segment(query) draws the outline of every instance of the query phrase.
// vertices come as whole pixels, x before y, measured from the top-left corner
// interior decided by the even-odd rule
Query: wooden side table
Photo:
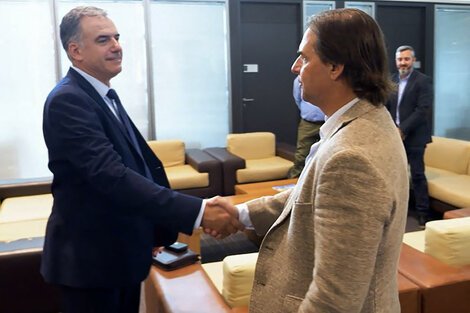
[[[469,217],[470,215],[470,208],[462,208],[460,209],[446,211],[443,216],[443,219],[460,218],[465,217]]]
[[[264,195],[273,195],[279,192],[273,189],[272,187],[277,186],[281,186],[293,184],[296,184],[298,179],[294,178],[295,179],[287,179],[271,181],[243,184],[235,185],[235,194],[246,194],[255,193],[259,194],[264,192],[263,196]]]
[[[145,301],[147,312],[158,313],[185,313],[189,312],[208,313],[227,313],[232,312],[230,308],[225,302],[221,295],[203,269],[200,262],[174,271],[165,271],[152,265],[149,275],[144,282],[145,294]]]

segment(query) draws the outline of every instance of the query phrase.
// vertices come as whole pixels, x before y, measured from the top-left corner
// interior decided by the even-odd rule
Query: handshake
[[[215,197],[207,200],[201,224],[205,232],[218,239],[223,238],[231,234],[244,230],[244,225],[239,222],[238,217],[238,209],[228,201],[220,196]]]

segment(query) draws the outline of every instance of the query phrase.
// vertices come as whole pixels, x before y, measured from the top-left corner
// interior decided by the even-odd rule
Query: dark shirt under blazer
[[[178,231],[190,234],[201,207],[201,199],[181,194],[171,190],[161,162],[147,145],[145,140],[131,121],[142,155],[137,152],[123,126],[115,117],[97,91],[76,70],[70,69],[68,73],[51,92],[46,101],[44,111],[43,131],[49,154],[49,167],[54,175],[52,186],[54,201],[52,212],[47,225],[41,272],[47,282],[75,287],[100,287],[129,285],[141,281],[147,276],[151,263],[152,247],[168,244],[176,240]],[[150,170],[154,181],[146,178],[144,161]]]
[[[433,94],[432,79],[428,76],[422,73],[417,70],[413,70],[409,78],[403,93],[399,109],[400,121],[399,128],[406,137],[404,141],[405,146],[424,146],[431,141],[431,133],[430,116],[433,100]],[[394,121],[396,120],[396,112],[398,97],[397,92],[393,92],[387,104],[387,108],[391,114]],[[392,76],[392,82],[398,83],[400,78],[397,73]]]

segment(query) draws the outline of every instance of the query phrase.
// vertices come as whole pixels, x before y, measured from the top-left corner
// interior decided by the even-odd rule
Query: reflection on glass
[[[16,179],[52,176],[47,167],[48,156],[46,147],[42,136],[42,115],[43,105],[47,95],[55,84],[55,72],[53,30],[48,1],[0,1],[0,27],[3,31],[0,37],[1,56],[0,61],[0,84],[1,88],[0,97],[0,180]]]
[[[346,1],[345,4],[345,8],[353,8],[364,11],[364,12],[368,14],[372,17],[375,18],[375,4],[372,2],[352,2]]]
[[[309,20],[312,16],[317,14],[323,11],[331,10],[335,9],[335,2],[333,1],[304,1],[304,30],[307,28],[307,24]]]
[[[212,146],[225,146],[229,125],[227,45],[226,14],[225,4],[221,2],[184,2],[180,1],[160,2],[151,2],[152,48],[155,101],[155,118],[156,138],[160,140],[167,139],[179,139],[185,141],[186,147],[197,148]]]
[[[449,6],[436,6],[435,13],[435,72],[434,131],[434,135],[459,139],[470,140],[470,108],[469,104],[470,100],[470,61],[468,57],[470,50],[470,42],[468,39],[468,29],[470,29],[470,9],[467,7]]]

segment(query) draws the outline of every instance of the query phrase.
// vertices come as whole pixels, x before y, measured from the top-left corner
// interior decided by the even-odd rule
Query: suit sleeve
[[[264,197],[250,201],[246,203],[248,207],[249,213],[250,218],[252,222],[257,235],[264,236],[282,212],[285,206],[286,202],[290,195],[294,188],[292,188],[277,194],[274,196]]]
[[[179,231],[190,233],[201,206],[201,199],[184,195],[158,185],[125,166],[105,131],[97,113],[95,105],[81,95],[71,92],[58,94],[46,104],[43,129],[45,137],[49,150],[51,162],[56,162],[57,173],[63,180],[65,175],[70,175],[70,171],[80,179],[85,181],[92,191],[99,194],[116,208],[123,210],[127,210],[132,214],[140,214],[149,218],[158,226],[172,225]]]
[[[409,105],[413,105],[413,110],[411,114],[405,119],[401,119],[400,124],[400,128],[404,135],[407,135],[426,121],[430,112],[432,106],[433,98],[433,92],[432,81],[430,77],[423,75],[422,74],[422,78],[416,81],[415,89],[414,93],[416,94],[416,104],[410,102]]]
[[[330,158],[320,175],[316,191],[314,219],[315,239],[314,245],[315,261],[312,282],[299,309],[302,313],[331,312],[344,312],[353,313],[360,312],[367,295],[373,275],[378,248],[385,225],[391,213],[392,204],[387,192],[385,181],[372,163],[359,153],[347,151],[338,153]]]

